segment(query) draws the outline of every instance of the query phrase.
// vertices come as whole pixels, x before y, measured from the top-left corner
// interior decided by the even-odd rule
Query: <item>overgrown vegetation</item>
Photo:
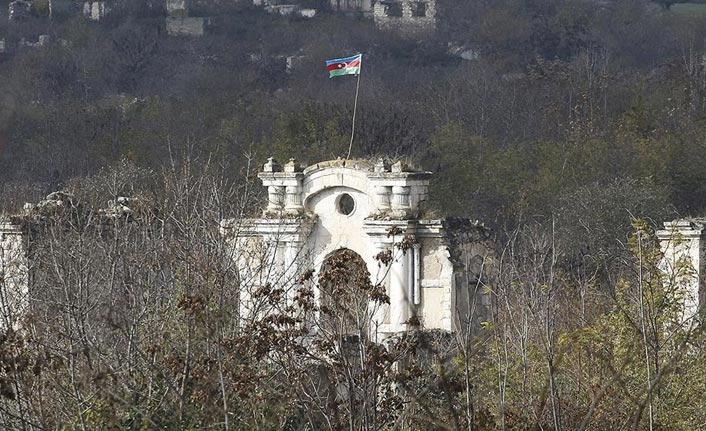
[[[507,0],[488,2],[441,2],[438,32],[415,41],[376,30],[371,20],[321,13],[313,20],[278,17],[246,5],[222,9],[216,32],[201,38],[168,37],[161,19],[117,13],[99,24],[75,18],[0,23],[0,35],[13,47],[22,36],[31,41],[44,32],[54,40],[47,47],[17,49],[0,64],[0,173],[4,189],[37,183],[44,193],[60,187],[68,178],[89,173],[124,156],[144,166],[158,166],[185,149],[193,149],[225,159],[236,173],[244,154],[254,154],[259,161],[272,154],[286,160],[293,155],[309,163],[346,154],[355,84],[349,79],[327,80],[321,61],[353,51],[366,53],[354,156],[385,154],[410,157],[436,173],[439,187],[433,196],[450,213],[501,223],[516,216],[518,210],[531,214],[548,214],[558,203],[556,198],[593,184],[609,184],[618,179],[648,179],[653,186],[667,190],[665,206],[672,204],[681,213],[701,213],[706,192],[703,166],[704,64],[704,21],[698,17],[685,17],[641,0],[613,2],[543,0],[529,3]],[[478,60],[464,61],[448,53],[451,46],[480,52]],[[285,56],[300,56],[288,74],[285,68]]]
[[[704,333],[695,321],[683,326],[678,319],[680,292],[657,268],[659,255],[652,230],[656,220],[706,212],[706,20],[650,1],[536,0],[450,1],[440,2],[438,32],[414,41],[379,30],[364,17],[320,13],[311,20],[273,16],[249,5],[202,5],[203,14],[217,14],[215,32],[200,38],[168,37],[161,8],[130,1],[100,24],[69,16],[0,23],[0,35],[11,48],[0,60],[0,211],[11,212],[55,189],[71,191],[71,205],[61,211],[29,214],[23,222],[33,235],[31,312],[23,321],[22,333],[7,332],[0,340],[0,420],[5,429],[342,429],[359,430],[428,429],[505,430],[706,429]],[[492,316],[454,335],[416,332],[381,347],[370,338],[368,308],[351,306],[357,302],[385,303],[385,294],[346,259],[330,261],[325,272],[296,281],[305,287],[293,306],[281,308],[283,286],[267,286],[255,300],[269,312],[267,320],[238,318],[239,292],[245,285],[234,268],[238,252],[218,230],[221,219],[256,212],[261,204],[252,183],[256,168],[267,156],[311,162],[344,156],[349,142],[354,80],[326,78],[322,61],[357,51],[365,53],[354,155],[406,157],[435,172],[430,197],[443,212],[482,220],[495,229],[498,255],[489,284],[474,286],[492,297]],[[130,216],[108,216],[99,209],[125,195],[133,199]],[[306,325],[320,325],[315,348],[302,347]],[[312,301],[312,290],[331,289],[333,301],[323,306]],[[48,33],[52,42],[42,47],[18,47],[22,38],[32,41]],[[480,53],[470,62],[455,55],[465,50]],[[329,318],[317,323],[310,316],[318,312]],[[287,56],[297,57],[288,71]],[[198,155],[199,163],[181,155]]]
[[[32,281],[24,311],[3,308],[2,321],[18,322],[19,331],[5,330],[0,340],[0,426],[14,430],[202,429],[323,430],[571,430],[642,429],[701,430],[706,422],[703,394],[706,371],[703,331],[698,319],[682,320],[682,286],[659,268],[660,248],[647,222],[635,219],[627,242],[622,247],[604,248],[604,259],[585,254],[581,262],[554,223],[529,222],[498,238],[498,256],[480,264],[481,277],[469,286],[469,310],[482,310],[479,292],[490,298],[489,314],[473,311],[457,333],[426,331],[421,326],[380,344],[372,318],[388,300],[383,281],[390,263],[408,251],[414,242],[400,231],[390,233],[397,245],[377,256],[381,274],[371,275],[361,257],[345,249],[328,257],[318,272],[303,266],[299,275],[261,286],[238,271],[237,262],[249,253],[272,253],[277,243],[262,250],[240,246],[219,228],[222,214],[239,214],[257,201],[249,189],[228,181],[219,167],[204,162],[191,161],[159,171],[138,168],[129,162],[70,183],[59,204],[34,207],[17,219],[32,238],[28,259]],[[17,293],[0,278],[0,292],[5,299]],[[129,211],[123,208],[125,195],[131,196]],[[681,273],[694,270],[683,264],[675,269]]]

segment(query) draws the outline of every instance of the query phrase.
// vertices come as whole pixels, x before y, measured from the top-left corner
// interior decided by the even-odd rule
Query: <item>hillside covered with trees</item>
[[[679,284],[663,274],[654,231],[660,221],[706,214],[706,17],[678,4],[640,0],[439,0],[436,31],[412,37],[377,28],[373,20],[359,13],[336,13],[323,1],[301,1],[319,12],[312,18],[271,14],[249,2],[196,2],[193,14],[210,18],[210,30],[200,37],[173,36],[165,29],[165,6],[151,0],[113,2],[111,13],[96,22],[78,14],[52,15],[38,0],[25,20],[7,20],[8,2],[0,2],[0,214],[20,214],[25,201],[36,202],[54,190],[70,191],[69,206],[46,212],[27,212],[15,219],[36,241],[31,251],[35,306],[23,321],[23,332],[6,331],[0,338],[0,426],[12,430],[207,429],[366,430],[706,430],[706,337],[697,321],[681,325]],[[333,333],[308,350],[301,347],[300,317],[292,307],[270,315],[266,321],[237,322],[238,274],[218,222],[260,212],[263,198],[255,174],[267,157],[311,163],[346,156],[350,137],[355,78],[328,79],[323,61],[357,52],[364,54],[353,157],[405,159],[433,173],[429,216],[453,215],[481,220],[491,231],[498,258],[472,288],[492,297],[491,316],[457,334],[414,332],[384,347],[360,337],[355,361],[340,349],[344,334]],[[322,275],[309,275],[300,282],[308,288],[295,300],[302,310],[338,315],[352,295],[383,303],[386,297],[365,283],[322,311],[310,298]],[[127,196],[139,203],[125,220],[105,222],[105,202]],[[267,308],[282,299],[281,286],[265,286],[257,298]],[[334,383],[322,387],[323,375]]]
[[[563,198],[583,188],[632,178],[667,199],[660,206],[673,205],[682,215],[703,213],[706,191],[701,157],[705,87],[703,19],[666,12],[654,3],[638,0],[614,2],[542,0],[531,1],[447,2],[439,6],[439,29],[431,35],[411,39],[376,29],[371,20],[322,12],[310,20],[266,14],[261,8],[240,4],[220,8],[215,30],[201,38],[169,37],[160,12],[132,3],[97,23],[75,16],[0,22],[0,35],[10,47],[21,39],[34,42],[40,34],[50,35],[47,46],[18,48],[1,55],[0,174],[4,191],[23,186],[47,192],[60,187],[67,179],[91,173],[126,156],[140,165],[155,166],[187,150],[220,157],[236,174],[245,153],[260,161],[271,154],[285,160],[295,154],[305,164],[346,155],[355,83],[347,79],[327,80],[322,61],[358,51],[366,55],[361,89],[359,127],[354,156],[384,155],[408,157],[437,174],[435,196],[448,213],[478,218],[493,223],[514,217],[515,213],[546,214]],[[469,62],[450,54],[455,46],[478,52],[478,58]],[[285,68],[287,56],[300,56],[292,69]]]

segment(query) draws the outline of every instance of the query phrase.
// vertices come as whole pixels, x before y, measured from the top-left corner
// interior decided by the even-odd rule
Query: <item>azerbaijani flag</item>
[[[350,57],[330,60],[326,61],[326,66],[331,78],[338,76],[349,75],[359,75],[360,73],[362,61],[362,54],[358,54]]]

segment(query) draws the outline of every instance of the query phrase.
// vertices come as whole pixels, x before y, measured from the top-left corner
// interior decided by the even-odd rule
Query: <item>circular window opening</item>
[[[355,202],[353,198],[348,194],[343,193],[338,199],[337,208],[340,213],[344,215],[348,215],[352,214],[355,208]]]

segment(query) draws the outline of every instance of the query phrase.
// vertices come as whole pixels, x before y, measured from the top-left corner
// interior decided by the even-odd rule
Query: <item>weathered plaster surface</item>
[[[447,232],[448,223],[442,220],[425,220],[420,218],[421,208],[427,197],[431,173],[413,170],[400,163],[391,166],[381,161],[374,163],[363,160],[338,160],[318,163],[304,169],[293,159],[283,166],[270,158],[259,177],[268,191],[268,202],[261,219],[251,220],[242,235],[263,238],[264,244],[278,242],[278,248],[298,251],[281,254],[269,254],[271,263],[253,265],[281,278],[296,280],[278,273],[288,273],[306,267],[319,270],[327,257],[338,250],[347,249],[359,255],[366,263],[372,282],[384,285],[390,298],[390,305],[382,307],[376,315],[379,331],[388,334],[406,331],[414,327],[413,320],[420,321],[424,328],[452,331],[465,321],[463,315],[469,302],[468,280],[477,278],[468,276],[464,263],[458,260],[470,253],[490,253],[489,248],[478,250],[465,246],[464,242],[478,239]],[[384,250],[393,250],[393,261],[389,267],[382,266],[374,257]],[[345,194],[355,201],[354,209],[346,214],[338,205]],[[414,244],[404,252],[394,245],[406,237]],[[401,232],[395,236],[388,235],[393,228]],[[458,303],[463,303],[464,310],[459,310]],[[282,234],[284,225],[289,234]],[[244,273],[251,273],[253,269],[245,269]],[[282,264],[278,259],[283,259],[289,263]]]

